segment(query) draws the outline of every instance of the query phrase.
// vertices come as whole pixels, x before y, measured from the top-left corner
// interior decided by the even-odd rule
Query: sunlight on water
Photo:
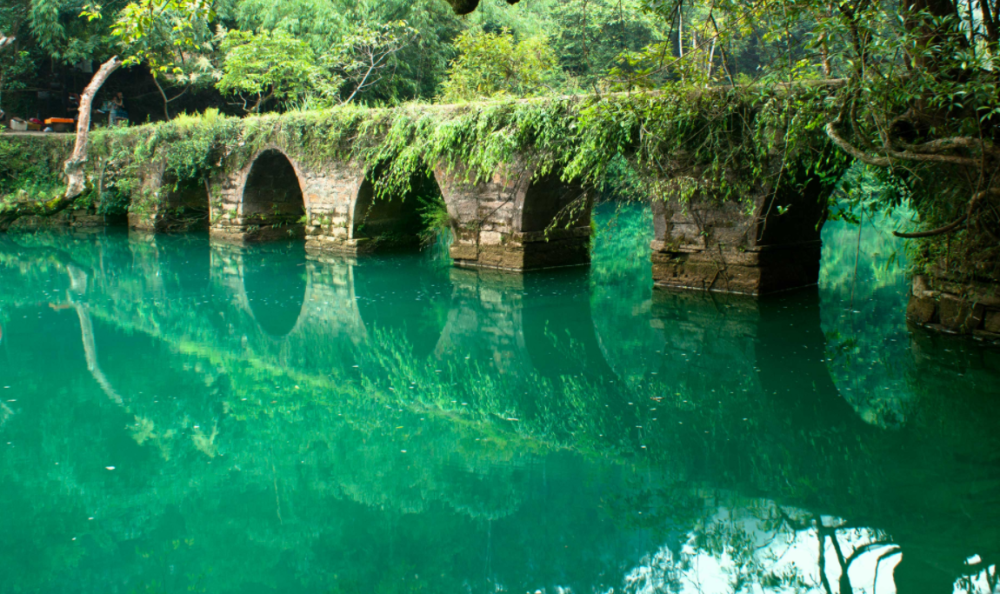
[[[420,254],[310,260],[298,244],[277,244],[244,249],[211,243],[204,236],[24,235],[0,243],[0,590],[8,592],[509,592],[578,593],[991,592],[998,553],[1000,353],[967,342],[908,329],[903,316],[907,289],[904,264],[882,221],[861,231],[841,222],[826,225],[821,286],[761,300],[652,290],[649,257],[651,217],[642,206],[601,207],[591,268],[520,275],[450,268],[439,247]]]

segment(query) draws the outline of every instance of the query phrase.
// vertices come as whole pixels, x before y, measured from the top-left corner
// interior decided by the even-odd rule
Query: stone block
[[[918,324],[928,324],[933,322],[936,311],[936,304],[934,300],[930,298],[913,295],[910,299],[907,307],[906,316],[908,320]]]
[[[451,246],[449,251],[452,258],[457,261],[476,261],[478,258],[478,247],[474,244],[455,243]]]
[[[1000,335],[1000,310],[994,309],[989,309],[984,312],[984,316],[983,331]]]
[[[485,231],[480,233],[480,244],[489,246],[500,245],[502,242],[502,237],[501,233],[494,231]]]
[[[950,294],[944,294],[938,301],[938,315],[940,323],[947,330],[958,332],[967,333],[976,329],[982,324],[985,308],[980,304],[971,303],[967,300]]]

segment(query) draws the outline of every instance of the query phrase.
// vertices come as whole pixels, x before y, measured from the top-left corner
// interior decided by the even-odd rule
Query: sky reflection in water
[[[894,247],[887,233],[867,226],[855,277],[856,229],[837,222],[826,226],[822,286],[764,300],[652,291],[648,258],[649,218],[641,208],[601,211],[593,268],[524,275],[454,269],[431,254],[309,260],[295,244],[242,249],[209,244],[205,237],[24,236],[0,246],[0,592],[656,592],[990,592],[1000,545],[1000,444],[997,435],[1000,353],[969,342],[908,330],[903,319],[906,285],[900,266],[886,266]]]

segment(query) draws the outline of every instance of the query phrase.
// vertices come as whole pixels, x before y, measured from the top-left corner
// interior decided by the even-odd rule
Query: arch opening
[[[529,183],[520,204],[520,212],[514,223],[524,247],[523,269],[584,265],[590,263],[591,214],[593,202],[593,192],[579,183],[562,181],[556,172]]]
[[[244,187],[241,210],[244,224],[255,240],[287,239],[304,237],[304,226],[305,204],[303,195],[295,169],[289,160],[280,150],[269,149],[262,152],[253,163]]]
[[[428,174],[420,173],[411,180],[410,191],[399,197],[383,198],[376,196],[376,188],[371,176],[366,176],[358,192],[351,223],[351,238],[362,242],[364,251],[390,249],[416,248],[429,236],[428,232],[436,223],[434,213],[444,211],[444,199],[436,181]],[[376,171],[375,180],[382,171]]]
[[[569,230],[590,227],[592,200],[591,194],[578,184],[563,182],[558,175],[553,173],[531,183],[526,190],[520,222],[520,232],[536,232]]]

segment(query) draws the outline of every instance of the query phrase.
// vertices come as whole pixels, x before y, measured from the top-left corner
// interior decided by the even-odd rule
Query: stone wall
[[[330,162],[318,163],[304,160],[273,146],[264,149],[247,164],[227,169],[212,181],[212,236],[218,239],[235,243],[256,242],[304,237],[309,253],[333,252],[351,255],[371,250],[385,237],[394,233],[412,236],[414,245],[417,231],[412,227],[420,221],[414,202],[374,200],[372,185],[361,165],[353,163]]]
[[[11,225],[10,231],[69,230],[75,233],[86,233],[97,232],[108,226],[122,223],[121,217],[110,217],[99,213],[93,208],[70,210],[68,209],[50,217],[32,216],[20,218]]]
[[[1000,279],[958,279],[944,272],[938,267],[933,267],[929,274],[914,276],[906,316],[913,324],[948,333],[970,335],[987,340],[1000,342]]]
[[[128,216],[129,227],[136,230],[162,233],[205,230],[209,227],[210,206],[207,186],[194,182],[179,185],[175,177],[165,173],[165,163],[161,160],[141,169],[139,173],[139,186],[133,194]]]

